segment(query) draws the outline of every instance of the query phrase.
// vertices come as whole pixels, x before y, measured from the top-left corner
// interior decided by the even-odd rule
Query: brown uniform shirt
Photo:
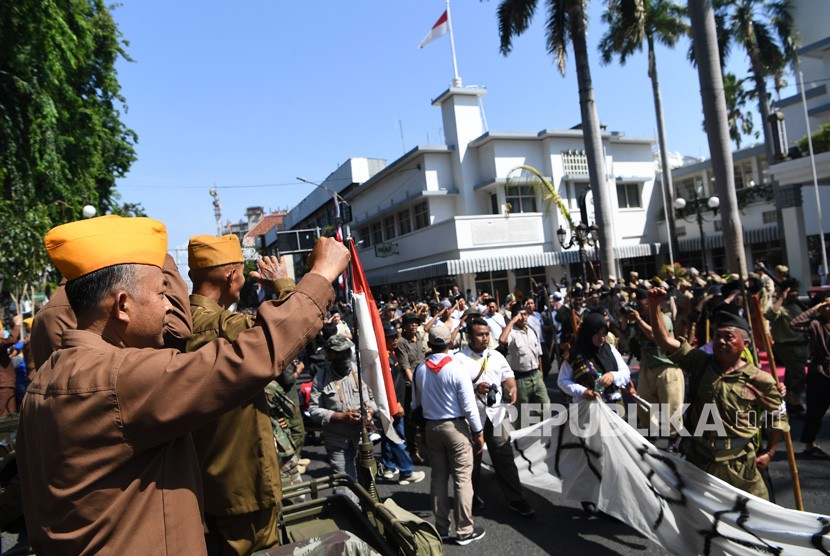
[[[290,363],[298,351],[321,330],[324,315],[334,296],[332,286],[321,276],[309,273],[290,296],[280,302],[268,302],[259,307],[258,325],[241,333],[233,345],[219,338],[195,352],[182,354],[173,349],[117,348],[89,331],[66,330],[61,347],[38,372],[24,401],[16,447],[25,512],[31,544],[39,554],[202,554],[206,553],[201,516],[202,489],[197,458],[190,432],[251,398]]]
[[[56,290],[48,303],[35,315],[31,332],[31,352],[37,370],[43,365],[53,352],[61,347],[61,335],[64,330],[77,328],[77,321],[67,297],[63,286]],[[192,326],[187,285],[182,278],[172,257],[168,253],[162,270],[168,284],[166,294],[172,308],[165,331],[165,345],[183,351],[187,340],[191,334]]]
[[[234,408],[217,419],[193,432],[193,438],[200,464],[205,498],[205,513],[214,516],[236,515],[274,507],[281,499],[280,471],[265,394],[263,389],[240,407]],[[195,351],[218,337],[233,341],[243,331],[255,326],[255,317],[226,310],[206,297],[194,293],[190,298],[194,326],[193,337],[187,342],[187,352]]]

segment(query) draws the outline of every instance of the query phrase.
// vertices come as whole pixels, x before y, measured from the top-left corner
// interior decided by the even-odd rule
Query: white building
[[[747,262],[750,268],[755,261],[764,260],[768,265],[787,264],[791,274],[807,285],[818,282],[817,267],[821,263],[819,209],[824,208],[822,222],[825,236],[830,233],[830,188],[821,186],[830,185],[830,152],[819,153],[814,157],[818,195],[814,186],[811,160],[807,153],[791,152],[791,157],[784,161],[775,161],[770,168],[763,146],[756,146],[733,152],[735,186],[741,213]],[[793,4],[793,19],[803,45],[798,52],[804,77],[807,114],[811,131],[830,121],[830,95],[827,90],[830,82],[830,35],[826,23],[830,18],[830,3],[796,0]],[[684,265],[702,265],[701,256],[705,253],[711,267],[719,271],[727,267],[720,228],[720,217],[707,208],[703,212],[703,230],[705,249],[701,249],[700,233],[694,209],[692,203],[686,209],[685,220],[678,218],[676,224],[680,253],[674,257]],[[698,191],[704,203],[715,191],[710,161],[706,160],[672,170],[675,195],[692,202]],[[797,94],[775,102],[773,106],[784,114],[789,147],[793,147],[808,132],[798,75],[792,79],[799,87]],[[665,221],[661,221],[661,230],[665,230]]]
[[[547,178],[564,201],[575,222],[581,221],[577,198],[588,188],[589,180],[581,130],[544,130],[538,133],[485,131],[480,100],[487,91],[474,87],[448,89],[432,102],[441,110],[446,145],[420,146],[380,169],[376,159],[351,159],[322,184],[342,192],[352,209],[352,231],[360,243],[358,252],[372,286],[387,285],[396,293],[439,289],[443,292],[451,285],[505,295],[516,288],[528,292],[532,279],[541,282],[567,275],[577,280],[582,272],[577,249],[562,250],[556,232],[560,226],[569,227],[555,205],[545,202],[544,186],[529,185],[526,181],[507,180],[521,164],[531,166]],[[655,169],[650,139],[629,138],[615,132],[603,134],[615,240],[614,252],[620,266],[610,274],[637,269],[652,274],[656,269],[656,255],[663,240],[654,224],[663,199],[653,195]],[[333,205],[324,191],[317,190],[291,211],[285,221],[287,229],[306,227]],[[356,175],[355,168],[367,166],[363,176]],[[588,225],[595,220],[589,202]]]

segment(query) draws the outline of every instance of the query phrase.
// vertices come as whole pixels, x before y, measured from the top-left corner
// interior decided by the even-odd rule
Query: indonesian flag
[[[446,9],[418,46],[422,48],[427,44],[439,38],[448,32],[448,15]]]
[[[351,253],[353,298],[355,315],[355,323],[358,333],[360,360],[363,376],[372,392],[378,409],[385,435],[394,442],[399,444],[403,442],[392,426],[393,417],[399,407],[395,392],[387,355],[385,337],[379,313],[364,273],[352,239],[348,239],[348,245]]]

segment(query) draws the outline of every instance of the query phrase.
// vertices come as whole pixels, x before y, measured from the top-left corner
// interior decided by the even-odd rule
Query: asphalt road
[[[477,513],[475,523],[486,528],[485,538],[464,547],[445,545],[445,552],[449,555],[470,553],[531,555],[544,554],[589,554],[593,555],[630,554],[669,554],[661,546],[644,537],[627,525],[606,516],[588,518],[584,514],[580,504],[561,495],[542,491],[528,490],[527,499],[536,510],[536,514],[529,518],[522,517],[509,509],[492,473],[482,471],[481,494],[486,506]],[[830,462],[805,458],[798,453],[804,448],[798,440],[804,422],[793,420],[792,431],[805,511],[830,515]],[[401,506],[430,521],[432,516],[429,506],[430,468],[417,466],[428,474],[423,482],[403,486],[378,481],[378,491],[382,498],[391,497]],[[769,466],[778,505],[795,509],[791,478],[783,443]],[[312,460],[307,473],[313,477],[322,477],[329,473],[323,447],[313,445],[304,450],[304,455]],[[830,449],[830,413],[825,418],[819,444]],[[555,376],[553,372],[546,381],[552,401],[560,399]]]
[[[536,510],[536,514],[529,518],[522,517],[510,510],[492,474],[484,469],[482,473],[481,495],[486,506],[476,514],[476,524],[485,527],[486,537],[466,547],[447,545],[444,549],[449,556],[465,553],[512,554],[527,556],[542,554],[588,554],[594,555],[629,554],[667,554],[662,548],[644,537],[625,524],[607,517],[586,517],[578,503],[558,494],[528,490],[527,499]],[[805,510],[826,515],[830,514],[830,462],[805,458],[799,454],[804,445],[796,441],[795,448]],[[382,498],[392,497],[399,505],[430,521],[432,517],[429,507],[429,467],[419,466],[428,476],[420,483],[403,486],[392,483],[378,482],[378,491]],[[783,444],[777,452],[770,469],[778,505],[795,509],[791,478]],[[307,471],[310,477],[323,477],[330,473],[323,446],[311,444],[302,453],[312,461]],[[819,442],[826,448],[830,448],[830,416],[826,415]],[[17,541],[17,535],[2,532],[2,551],[9,550]],[[559,400],[555,373],[547,378],[551,400]],[[804,423],[794,420],[792,438],[798,439]]]

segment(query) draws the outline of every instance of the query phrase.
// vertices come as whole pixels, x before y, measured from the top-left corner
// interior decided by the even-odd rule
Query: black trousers
[[[830,407],[830,378],[822,374],[818,370],[811,369],[806,378],[806,401],[807,405],[805,419],[805,423],[801,437],[801,441],[808,444],[812,444],[815,441],[821,427],[823,417]]]
[[[514,454],[509,439],[507,427],[500,427],[499,434],[494,434],[494,428],[490,419],[485,419],[484,436],[499,486],[510,504],[525,499],[514,458]],[[478,487],[481,471],[482,456],[479,454],[474,456],[474,465],[472,478],[474,493],[478,496]]]

